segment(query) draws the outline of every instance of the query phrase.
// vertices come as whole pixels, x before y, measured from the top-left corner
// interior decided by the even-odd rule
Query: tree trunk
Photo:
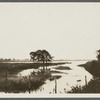
[[[45,70],[44,65],[44,59],[43,62],[43,70]]]

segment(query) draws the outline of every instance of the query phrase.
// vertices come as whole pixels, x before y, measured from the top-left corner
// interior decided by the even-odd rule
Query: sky
[[[50,52],[51,55],[54,56],[54,59],[95,59],[96,57],[96,50],[100,49],[100,3],[0,3],[0,58],[10,58],[23,59],[30,58],[29,54],[31,51],[35,51],[39,49],[45,49]]]

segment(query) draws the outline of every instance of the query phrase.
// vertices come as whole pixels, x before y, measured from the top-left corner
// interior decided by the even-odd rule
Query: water
[[[61,94],[61,93],[63,94],[71,90],[72,86],[81,86],[85,85],[85,76],[87,76],[87,82],[88,82],[92,79],[92,75],[88,72],[82,67],[77,66],[77,65],[86,63],[86,61],[72,61],[72,63],[70,64],[64,64],[60,66],[70,67],[72,69],[70,70],[62,70],[54,69],[59,66],[61,65],[53,66],[51,66],[47,67],[51,69],[50,70],[63,72],[61,73],[55,73],[51,74],[54,76],[57,75],[55,76],[59,75],[57,76],[61,75],[62,77],[56,80],[57,82],[57,94]],[[52,81],[46,80],[45,84],[43,85],[36,91],[30,92],[32,93],[41,94],[39,93],[53,94],[55,93],[54,88],[55,90],[55,80]],[[18,75],[20,75],[25,76],[30,74],[30,72],[35,71],[39,71],[36,69],[28,69],[26,70],[25,70],[19,73]],[[79,79],[79,83],[78,81]]]

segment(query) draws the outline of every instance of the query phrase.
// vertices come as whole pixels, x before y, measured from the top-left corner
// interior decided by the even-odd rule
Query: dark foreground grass
[[[29,76],[19,77],[15,77],[11,76],[13,77],[9,77],[6,79],[7,78],[2,78],[0,81],[0,91],[3,92],[13,93],[28,92],[35,90],[37,90],[40,86],[44,84],[46,79],[49,79],[47,78],[51,77],[51,75],[50,71],[47,70],[46,72],[38,72],[37,76],[35,73],[34,75],[34,73]]]
[[[99,79],[96,79],[92,80],[88,83],[89,84],[82,87],[80,86],[72,87],[72,90],[67,93],[100,93],[100,80]]]

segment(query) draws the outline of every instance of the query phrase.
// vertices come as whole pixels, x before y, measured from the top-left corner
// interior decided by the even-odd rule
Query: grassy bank
[[[81,65],[78,65],[84,67],[86,70],[94,76],[92,80],[88,83],[89,84],[81,87],[81,86],[72,87],[72,90],[68,92],[71,93],[100,93],[100,61],[96,60],[92,60],[94,61],[91,61]]]
[[[9,77],[5,78],[7,77],[2,77],[0,80],[0,90],[1,92],[12,93],[28,92],[30,92],[34,90],[37,90],[41,85],[45,84],[45,80],[49,78],[50,76],[51,78],[51,74],[49,70],[48,70],[44,72],[42,71],[43,72],[38,72],[36,75],[34,72],[29,76],[24,76],[20,77],[14,76]]]
[[[16,74],[21,71],[27,69],[35,68],[36,69],[42,66],[43,66],[43,64],[44,63],[0,63],[0,75],[5,74],[5,72],[8,72],[10,74]],[[67,63],[68,62],[64,62],[62,63],[50,63],[44,64],[45,65],[44,66],[48,66],[59,65]]]
[[[71,68],[67,66],[59,66],[56,68],[54,69],[63,70],[71,70]]]
[[[82,66],[90,73],[95,77],[100,77],[100,61],[96,60],[92,60],[94,61],[86,62],[88,63],[84,64],[78,66]]]
[[[80,86],[72,87],[71,91],[67,92],[70,93],[100,93],[100,80],[98,79],[94,79],[92,80],[88,83],[89,84],[82,87]]]

